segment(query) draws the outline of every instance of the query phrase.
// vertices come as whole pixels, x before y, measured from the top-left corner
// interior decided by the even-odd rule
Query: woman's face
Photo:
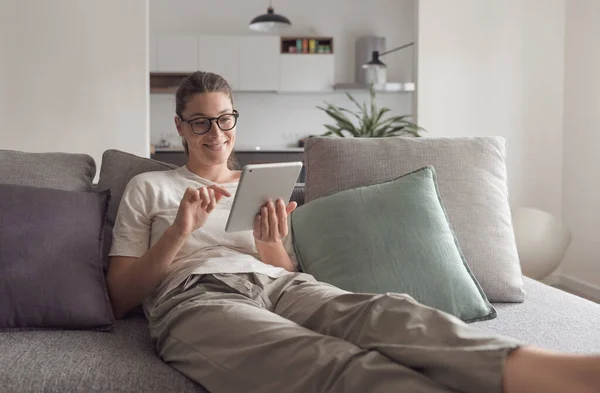
[[[216,92],[196,94],[188,101],[182,114],[183,123],[177,116],[175,121],[179,134],[187,141],[190,159],[195,161],[204,166],[212,166],[226,164],[234,145],[236,132],[235,126],[226,132],[221,129],[228,129],[234,125],[236,119],[232,116],[221,116],[234,113],[231,100],[226,93]],[[197,134],[205,131],[210,126],[209,131],[201,135]],[[220,118],[219,120],[210,120],[205,118]]]

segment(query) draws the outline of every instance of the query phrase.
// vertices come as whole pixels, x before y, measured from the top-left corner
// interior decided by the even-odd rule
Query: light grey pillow
[[[36,153],[8,150],[0,150],[0,184],[11,184],[74,191],[88,192],[92,191],[92,182],[96,172],[96,166],[94,160],[91,156],[84,154],[60,153]]]
[[[305,186],[306,202],[341,191],[391,180],[425,166],[435,167],[441,196],[467,263],[491,302],[522,302],[525,298],[522,275],[512,225],[506,180],[505,151],[505,140],[501,137],[421,138],[394,137],[390,138],[335,138],[315,137],[307,140],[305,147],[306,182]]]

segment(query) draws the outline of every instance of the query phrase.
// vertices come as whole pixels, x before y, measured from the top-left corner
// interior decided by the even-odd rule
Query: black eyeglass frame
[[[237,124],[238,119],[240,114],[237,110],[233,110],[232,113],[224,113],[217,117],[208,117],[202,116],[198,117],[188,120],[184,120],[180,117],[178,117],[181,122],[189,124],[192,131],[193,132],[198,135],[203,135],[207,133],[211,130],[213,122],[214,121],[219,129],[223,131],[229,131],[233,129]],[[191,123],[200,119],[205,119],[209,121],[209,125],[208,129],[204,132],[200,133],[196,131]],[[219,121],[220,117],[221,118],[225,116],[234,116],[235,121],[232,127],[228,129],[224,129],[220,126]]]

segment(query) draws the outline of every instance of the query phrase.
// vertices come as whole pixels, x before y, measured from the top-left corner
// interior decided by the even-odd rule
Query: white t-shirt
[[[291,272],[260,261],[252,231],[229,233],[225,232],[225,226],[237,187],[238,181],[221,185],[231,193],[231,197],[223,197],[211,213],[203,226],[191,234],[178,252],[172,264],[168,267],[166,276],[157,287],[152,295],[145,300],[143,305],[146,311],[151,310],[159,299],[186,280],[192,274],[257,272],[276,278]],[[131,179],[124,192],[119,208],[113,232],[113,242],[109,256],[141,257],[159,240],[167,228],[174,222],[180,202],[187,187],[197,188],[215,184],[193,173],[184,166],[174,170],[149,172],[138,175]],[[297,265],[291,242],[291,235],[284,238],[284,245],[293,262]]]

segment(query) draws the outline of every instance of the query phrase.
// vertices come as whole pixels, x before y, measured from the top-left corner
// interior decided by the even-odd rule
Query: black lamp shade
[[[275,27],[288,27],[292,25],[289,19],[281,15],[274,13],[274,9],[271,7],[269,7],[266,14],[263,14],[256,17],[250,22],[250,29],[258,31],[266,31],[270,30]]]
[[[382,68],[386,68],[388,67],[384,63],[379,60],[379,52],[377,51],[373,51],[372,54],[372,59],[368,62],[362,65],[362,68],[378,68],[376,67]]]

